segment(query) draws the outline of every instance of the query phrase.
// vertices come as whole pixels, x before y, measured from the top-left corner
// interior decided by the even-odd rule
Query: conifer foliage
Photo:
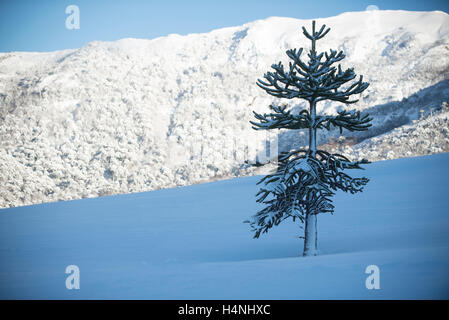
[[[330,130],[335,127],[339,128],[340,132],[344,129],[351,131],[361,131],[369,129],[371,118],[367,115],[362,115],[357,111],[338,111],[336,115],[317,115],[317,103],[326,100],[336,101],[348,105],[359,101],[350,97],[362,93],[368,86],[361,75],[357,81],[353,68],[342,70],[341,65],[337,63],[345,58],[344,53],[335,51],[317,53],[315,44],[331,30],[324,25],[317,31],[313,20],[311,34],[302,26],[304,36],[311,41],[311,48],[308,54],[309,61],[305,63],[300,59],[304,48],[287,50],[286,54],[291,60],[287,69],[281,62],[272,65],[273,71],[265,73],[264,80],[258,79],[257,85],[271,95],[279,98],[294,99],[302,99],[308,101],[308,107],[295,114],[285,106],[269,106],[271,112],[263,114],[253,113],[257,121],[251,121],[254,130],[287,129],[307,129],[309,134],[309,143],[308,148],[279,153],[277,171],[266,176],[258,183],[262,185],[257,195],[257,202],[266,205],[249,222],[256,238],[284,220],[289,218],[305,223],[303,256],[317,255],[317,214],[322,213],[333,213],[332,197],[337,190],[354,193],[361,192],[369,180],[365,178],[354,178],[346,173],[346,169],[362,169],[361,164],[369,163],[365,159],[358,161],[351,161],[343,155],[329,153],[316,147],[316,131],[322,129]]]

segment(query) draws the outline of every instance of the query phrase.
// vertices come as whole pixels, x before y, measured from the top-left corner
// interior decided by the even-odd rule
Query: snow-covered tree
[[[287,50],[286,54],[291,60],[287,69],[281,62],[272,65],[273,72],[267,72],[264,76],[265,80],[258,80],[257,85],[271,95],[279,98],[294,99],[305,99],[308,103],[308,107],[295,114],[284,105],[280,106],[270,105],[271,113],[260,114],[253,112],[258,122],[250,121],[255,130],[286,129],[307,129],[309,134],[309,144],[308,148],[284,152],[279,155],[276,173],[267,175],[258,183],[263,185],[257,195],[257,202],[265,204],[264,208],[254,215],[249,222],[257,238],[272,227],[289,218],[305,222],[304,243],[304,256],[317,255],[317,214],[335,211],[331,198],[337,189],[353,193],[360,192],[368,182],[367,178],[353,178],[346,173],[344,169],[362,169],[360,165],[369,162],[364,159],[360,161],[351,161],[341,154],[331,154],[323,150],[318,150],[316,144],[316,130],[337,127],[341,130],[357,131],[368,130],[372,119],[367,115],[362,115],[357,111],[340,111],[335,115],[317,115],[317,103],[326,100],[336,101],[348,105],[359,101],[350,97],[362,92],[368,87],[368,83],[362,81],[363,77],[351,82],[356,76],[352,67],[344,71],[339,63],[337,67],[333,65],[345,58],[344,53],[335,51],[316,53],[316,42],[331,30],[323,25],[319,31],[315,31],[315,21],[313,21],[311,34],[303,27],[303,33],[311,42],[311,48],[308,54],[309,62],[305,63],[300,59],[304,48]]]

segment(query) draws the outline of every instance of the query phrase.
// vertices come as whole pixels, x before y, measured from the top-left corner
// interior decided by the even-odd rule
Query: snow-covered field
[[[248,225],[241,222],[257,211],[258,205],[255,201],[258,177],[247,177],[150,192],[44,204],[0,210],[0,298],[62,298],[67,299],[96,298],[205,299],[231,298],[238,299],[340,299],[344,298],[365,299],[449,299],[449,153],[436,155],[371,163],[364,174],[371,179],[364,193],[356,195],[337,194],[335,199],[336,211],[334,215],[319,215],[318,222],[320,257],[301,257],[303,241],[297,237],[302,235],[299,225],[287,221],[259,239],[253,239]],[[380,269],[380,290],[367,290],[365,269],[368,265],[377,265]],[[66,290],[67,265],[77,265],[80,270],[80,290]]]
[[[113,42],[93,42],[79,49],[42,53],[22,52],[0,53],[0,208],[55,201],[143,191],[197,183],[203,181],[251,174],[243,160],[254,160],[256,153],[250,151],[265,148],[266,134],[252,131],[249,121],[253,119],[252,110],[263,113],[271,102],[289,102],[274,100],[254,84],[274,63],[286,59],[285,51],[290,48],[309,47],[309,42],[301,33],[301,26],[311,27],[311,20],[273,17],[202,34],[175,35],[154,39],[124,39]],[[318,50],[343,50],[348,57],[342,61],[343,68],[352,67],[371,84],[354,108],[370,112],[374,116],[373,127],[367,132],[345,137],[350,141],[366,144],[348,149],[348,155],[363,156],[377,160],[449,151],[446,131],[434,137],[431,144],[419,130],[426,127],[412,121],[437,109],[449,98],[449,16],[445,12],[368,11],[345,13],[331,18],[316,18],[318,25],[327,24],[332,30],[319,44]],[[304,132],[282,132],[278,134],[280,151],[300,145],[307,139]],[[398,137],[389,137],[383,144],[367,140],[390,132],[405,125],[411,126],[407,132],[399,130]],[[318,105],[318,112],[330,113],[343,106],[338,103]],[[338,131],[318,135],[318,143],[327,143],[329,137],[338,138]],[[388,148],[390,138],[400,143],[393,151]],[[408,149],[410,136],[418,147]],[[289,101],[294,109],[296,101]]]

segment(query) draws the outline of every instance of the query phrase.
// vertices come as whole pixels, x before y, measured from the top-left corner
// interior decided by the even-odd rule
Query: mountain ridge
[[[248,121],[252,119],[252,111],[267,112],[270,103],[288,103],[291,108],[301,108],[303,104],[292,101],[273,99],[254,84],[276,61],[286,61],[285,49],[310,46],[299,29],[304,25],[307,29],[311,20],[273,17],[236,26],[182,36],[174,34],[149,40],[128,38],[107,42],[94,41],[81,48],[42,53],[13,52],[0,54],[0,183],[0,207],[141,191],[191,184],[216,178],[251,174],[253,170],[244,164],[244,160],[254,160],[258,150],[264,152],[266,139],[271,140],[277,136],[253,131]],[[335,17],[315,19],[319,25],[324,23],[331,28],[330,34],[318,43],[318,50],[342,49],[348,57],[342,61],[343,67],[352,67],[371,84],[354,108],[363,112],[388,103],[379,113],[372,130],[381,134],[421,118],[421,107],[426,115],[439,108],[444,101],[449,101],[449,59],[444,59],[449,53],[449,15],[443,12],[373,11],[343,13]],[[278,136],[280,150],[303,145],[306,140],[305,132],[281,132]],[[331,113],[343,106],[337,103],[321,103],[318,112]],[[340,135],[335,130],[318,136],[319,143],[324,144]],[[367,137],[350,134],[346,137],[360,142]]]

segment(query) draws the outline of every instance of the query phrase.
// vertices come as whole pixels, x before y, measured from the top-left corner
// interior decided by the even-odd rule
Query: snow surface
[[[286,221],[259,239],[252,239],[248,224],[241,223],[260,208],[254,196],[258,188],[256,183],[260,177],[249,177],[148,192],[20,207],[0,210],[0,298],[62,299],[120,298],[179,299],[397,299],[449,299],[449,153],[379,162],[368,165],[365,173],[371,180],[363,193],[355,195],[338,193],[335,199],[336,211],[334,215],[319,215],[318,220],[318,239],[321,256],[301,258],[303,241],[297,237],[303,234],[298,224]],[[74,264],[80,268],[80,290],[67,290],[65,268]],[[373,264],[380,268],[380,290],[367,290],[365,268]]]
[[[248,120],[253,120],[252,109],[263,114],[271,103],[290,103],[291,108],[299,108],[298,102],[273,99],[254,84],[278,60],[287,61],[285,51],[290,48],[309,47],[310,43],[301,33],[301,26],[311,27],[311,20],[273,17],[240,26],[215,30],[206,34],[174,35],[153,39],[124,39],[112,42],[92,42],[79,49],[42,53],[22,52],[0,53],[0,208],[45,202],[151,190],[249,174],[253,172],[244,164],[244,160],[253,161],[257,152],[265,148],[266,133],[252,130]],[[421,108],[428,112],[449,100],[449,17],[445,12],[367,11],[345,13],[334,17],[317,19],[317,24],[331,27],[330,33],[316,44],[318,51],[332,49],[343,50],[348,57],[342,61],[343,68],[352,67],[371,84],[354,108],[370,112],[375,117],[371,131],[358,134],[344,134],[356,143],[388,132],[419,118]],[[279,131],[279,151],[304,144],[308,140],[304,131]],[[343,107],[340,103],[318,103],[318,112],[331,113]],[[328,143],[329,137],[339,137],[338,131],[318,133],[318,144]],[[424,153],[449,150],[436,141],[437,148],[424,149]],[[420,154],[392,154],[393,158]]]

